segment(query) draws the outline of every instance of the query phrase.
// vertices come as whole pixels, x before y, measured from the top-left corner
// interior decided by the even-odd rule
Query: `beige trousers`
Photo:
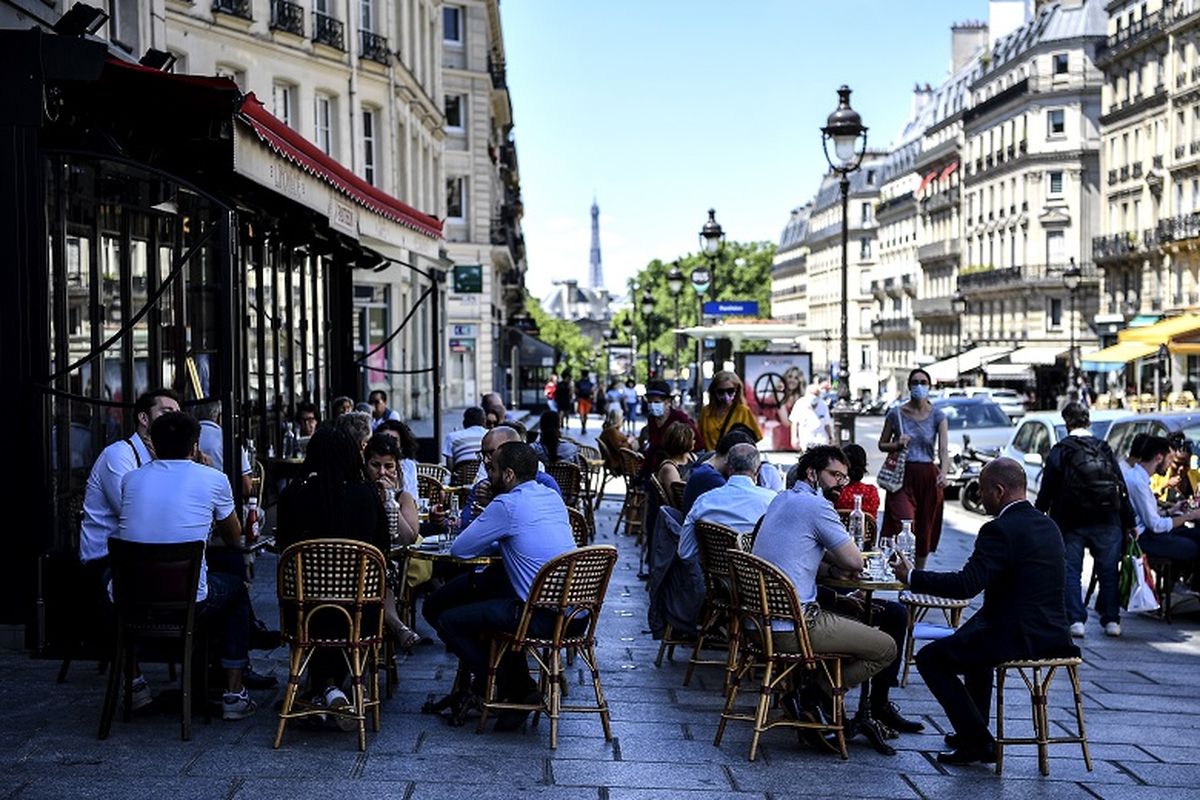
[[[898,656],[894,640],[882,631],[846,617],[822,610],[814,615],[808,629],[809,638],[814,653],[836,653],[850,656],[849,660],[843,662],[842,671],[843,685],[847,689],[860,684],[879,672]],[[782,651],[796,651],[800,647],[794,632],[774,632],[773,639],[776,649]],[[820,683],[825,683],[822,676]]]

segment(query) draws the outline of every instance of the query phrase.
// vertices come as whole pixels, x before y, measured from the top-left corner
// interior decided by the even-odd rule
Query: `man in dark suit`
[[[988,728],[994,666],[1011,659],[1079,655],[1071,641],[1063,603],[1064,551],[1061,533],[1053,521],[1038,511],[1026,500],[1026,478],[1023,468],[1013,459],[999,458],[987,464],[980,475],[980,489],[985,510],[996,518],[981,528],[972,554],[959,573],[913,570],[901,556],[895,565],[897,578],[908,584],[913,592],[964,600],[984,592],[983,608],[951,636],[925,645],[917,654],[917,667],[931,692],[942,705],[955,732],[945,738],[952,749],[938,754],[939,763],[964,764],[995,761],[995,744]]]

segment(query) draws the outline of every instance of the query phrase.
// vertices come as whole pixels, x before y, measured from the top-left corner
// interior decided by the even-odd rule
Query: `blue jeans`
[[[196,619],[198,624],[204,625],[219,635],[221,641],[220,662],[222,667],[228,669],[246,668],[249,664],[248,649],[250,618],[250,605],[247,591],[242,578],[226,573],[209,571],[207,575],[208,592],[205,600],[196,605]]]
[[[1086,622],[1088,615],[1081,596],[1081,579],[1084,546],[1092,553],[1099,584],[1096,608],[1102,625],[1112,622],[1119,622],[1118,579],[1118,564],[1124,539],[1118,526],[1104,524],[1086,525],[1063,532],[1065,556],[1064,605],[1069,624]]]

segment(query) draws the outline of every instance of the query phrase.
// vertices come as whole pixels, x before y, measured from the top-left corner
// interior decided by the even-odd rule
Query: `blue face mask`
[[[661,402],[652,402],[648,403],[648,409],[651,416],[658,417],[662,417],[665,413],[666,407],[665,403],[660,401]]]
[[[922,401],[928,398],[929,392],[929,386],[925,384],[918,384],[910,387],[910,393],[912,398],[919,401]]]

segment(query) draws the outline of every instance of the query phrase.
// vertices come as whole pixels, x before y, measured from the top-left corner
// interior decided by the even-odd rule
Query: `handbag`
[[[1149,565],[1149,560],[1142,551],[1136,539],[1130,539],[1120,564],[1118,588],[1122,608],[1130,612],[1152,612],[1159,610],[1160,602],[1154,588],[1155,584],[1155,576]]]
[[[907,453],[907,448],[902,448],[888,454],[882,466],[876,474],[876,481],[877,485],[889,492],[895,492],[901,490],[903,486]],[[898,407],[896,411],[899,436],[903,435],[902,413]]]

